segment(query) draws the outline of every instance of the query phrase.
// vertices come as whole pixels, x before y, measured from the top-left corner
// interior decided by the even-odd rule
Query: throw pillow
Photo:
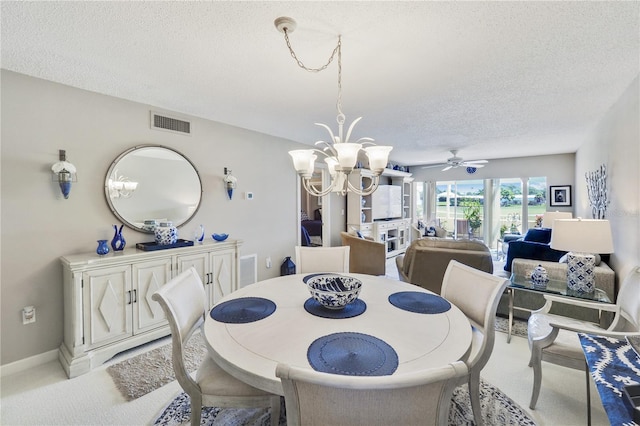
[[[310,220],[308,214],[305,212],[307,211],[301,210],[301,220],[304,221]]]
[[[551,229],[547,228],[534,228],[528,230],[524,238],[524,241],[536,242],[540,243],[549,244],[551,237]]]

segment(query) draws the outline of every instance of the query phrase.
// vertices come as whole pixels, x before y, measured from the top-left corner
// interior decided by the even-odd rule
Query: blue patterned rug
[[[524,426],[536,425],[522,408],[498,389],[485,381],[481,381],[480,398],[484,424],[495,426],[503,425]],[[239,409],[203,408],[202,413],[201,425],[206,426],[270,426],[270,409]],[[169,426],[188,425],[190,420],[190,399],[184,392],[176,397],[154,422],[155,425],[165,425]],[[452,399],[448,425],[475,425],[469,399],[468,389],[465,384],[455,389]],[[286,415],[283,397],[281,399],[281,413],[279,425],[286,426]]]

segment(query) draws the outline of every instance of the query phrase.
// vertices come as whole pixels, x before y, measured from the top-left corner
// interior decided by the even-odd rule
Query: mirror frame
[[[119,162],[125,157],[130,154],[141,149],[150,148],[156,148],[170,151],[185,160],[193,169],[198,180],[199,188],[199,199],[196,207],[192,214],[185,219],[179,222],[174,220],[173,222],[174,226],[179,227],[189,222],[195,215],[198,211],[201,205],[204,191],[203,190],[202,180],[198,171],[194,164],[188,158],[178,151],[172,148],[165,146],[153,144],[145,144],[135,146],[123,152],[112,162],[107,171],[104,183],[105,198],[108,206],[112,213],[124,224],[128,227],[139,232],[154,234],[153,231],[137,226],[126,219],[118,212],[111,199],[109,191],[109,181],[112,174],[117,167]]]

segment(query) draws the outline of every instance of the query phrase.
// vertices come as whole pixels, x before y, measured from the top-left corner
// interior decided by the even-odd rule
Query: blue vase
[[[291,257],[286,257],[281,266],[280,270],[281,276],[290,275],[292,275],[296,273],[296,267],[295,263],[291,260]]]
[[[111,242],[111,247],[112,247],[114,251],[122,251],[126,245],[126,241],[122,235],[122,230],[124,225],[121,225],[119,229],[117,225],[113,225],[115,233],[113,238]]]
[[[98,246],[96,251],[98,255],[105,255],[109,253],[109,247],[107,243],[107,240],[98,240]]]

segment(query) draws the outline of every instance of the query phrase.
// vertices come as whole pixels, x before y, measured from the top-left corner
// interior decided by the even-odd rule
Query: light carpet
[[[129,401],[136,399],[175,380],[171,357],[171,350],[172,346],[170,343],[128,359],[108,367],[107,371],[112,378],[116,386],[125,399]],[[195,333],[186,346],[184,353],[185,361],[188,371],[195,371],[206,354],[206,347],[199,333]],[[515,319],[512,334],[516,336],[527,337],[527,322]],[[495,330],[506,334],[508,330],[508,319],[496,316]]]
[[[482,416],[484,424],[497,426],[502,425],[527,426],[536,424],[522,408],[493,385],[481,380],[480,396]],[[202,411],[201,425],[208,426],[270,426],[270,409],[238,409],[211,407],[204,407]],[[158,417],[155,421],[154,425],[170,426],[189,425],[191,411],[189,396],[181,392]],[[456,388],[452,397],[448,425],[475,425],[470,404],[468,389],[465,384]],[[279,426],[286,426],[286,412],[283,398],[281,398],[281,412],[279,422]]]
[[[107,371],[112,378],[116,386],[124,398],[128,401],[136,399],[175,380],[171,355],[172,347],[170,343],[107,367]],[[188,371],[195,371],[200,364],[207,350],[200,333],[195,333],[184,348],[184,361]]]

